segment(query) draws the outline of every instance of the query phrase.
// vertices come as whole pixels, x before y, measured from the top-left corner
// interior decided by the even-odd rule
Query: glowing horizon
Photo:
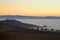
[[[0,15],[18,15],[31,16],[60,16],[60,0],[0,0]]]

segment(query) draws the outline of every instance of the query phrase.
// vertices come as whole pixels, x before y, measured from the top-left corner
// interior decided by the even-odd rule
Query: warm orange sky
[[[60,0],[0,0],[0,15],[18,15],[31,16],[60,16]]]

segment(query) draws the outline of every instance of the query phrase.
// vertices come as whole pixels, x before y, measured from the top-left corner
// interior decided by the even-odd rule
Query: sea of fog
[[[30,24],[34,24],[40,26],[47,25],[48,27],[49,28],[60,29],[60,19],[16,19],[19,21]]]
[[[34,24],[40,26],[47,25],[48,27],[49,28],[60,29],[60,19],[15,19],[18,21],[29,24]],[[2,20],[1,18],[0,20]]]

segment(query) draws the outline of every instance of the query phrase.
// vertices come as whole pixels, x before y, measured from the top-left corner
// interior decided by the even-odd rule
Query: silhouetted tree
[[[52,27],[51,32],[54,32],[54,28],[53,29]]]
[[[37,31],[39,31],[39,25],[37,28]]]
[[[41,31],[44,31],[43,27],[41,27]]]
[[[48,31],[48,28],[47,27],[49,26],[45,25],[44,26],[43,25],[44,31]]]
[[[48,31],[48,29],[46,28],[43,30]]]

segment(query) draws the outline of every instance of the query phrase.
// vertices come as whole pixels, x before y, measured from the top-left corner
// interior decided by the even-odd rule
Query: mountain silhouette
[[[0,21],[0,24],[10,25],[11,26],[15,26],[23,28],[28,28],[39,27],[39,26],[32,24],[28,24],[20,22],[16,20],[2,20],[4,21]]]
[[[3,15],[5,16],[0,16],[1,19],[8,19],[6,18],[15,19],[60,19],[60,16],[44,16],[46,17],[38,16],[27,16],[15,15]]]

